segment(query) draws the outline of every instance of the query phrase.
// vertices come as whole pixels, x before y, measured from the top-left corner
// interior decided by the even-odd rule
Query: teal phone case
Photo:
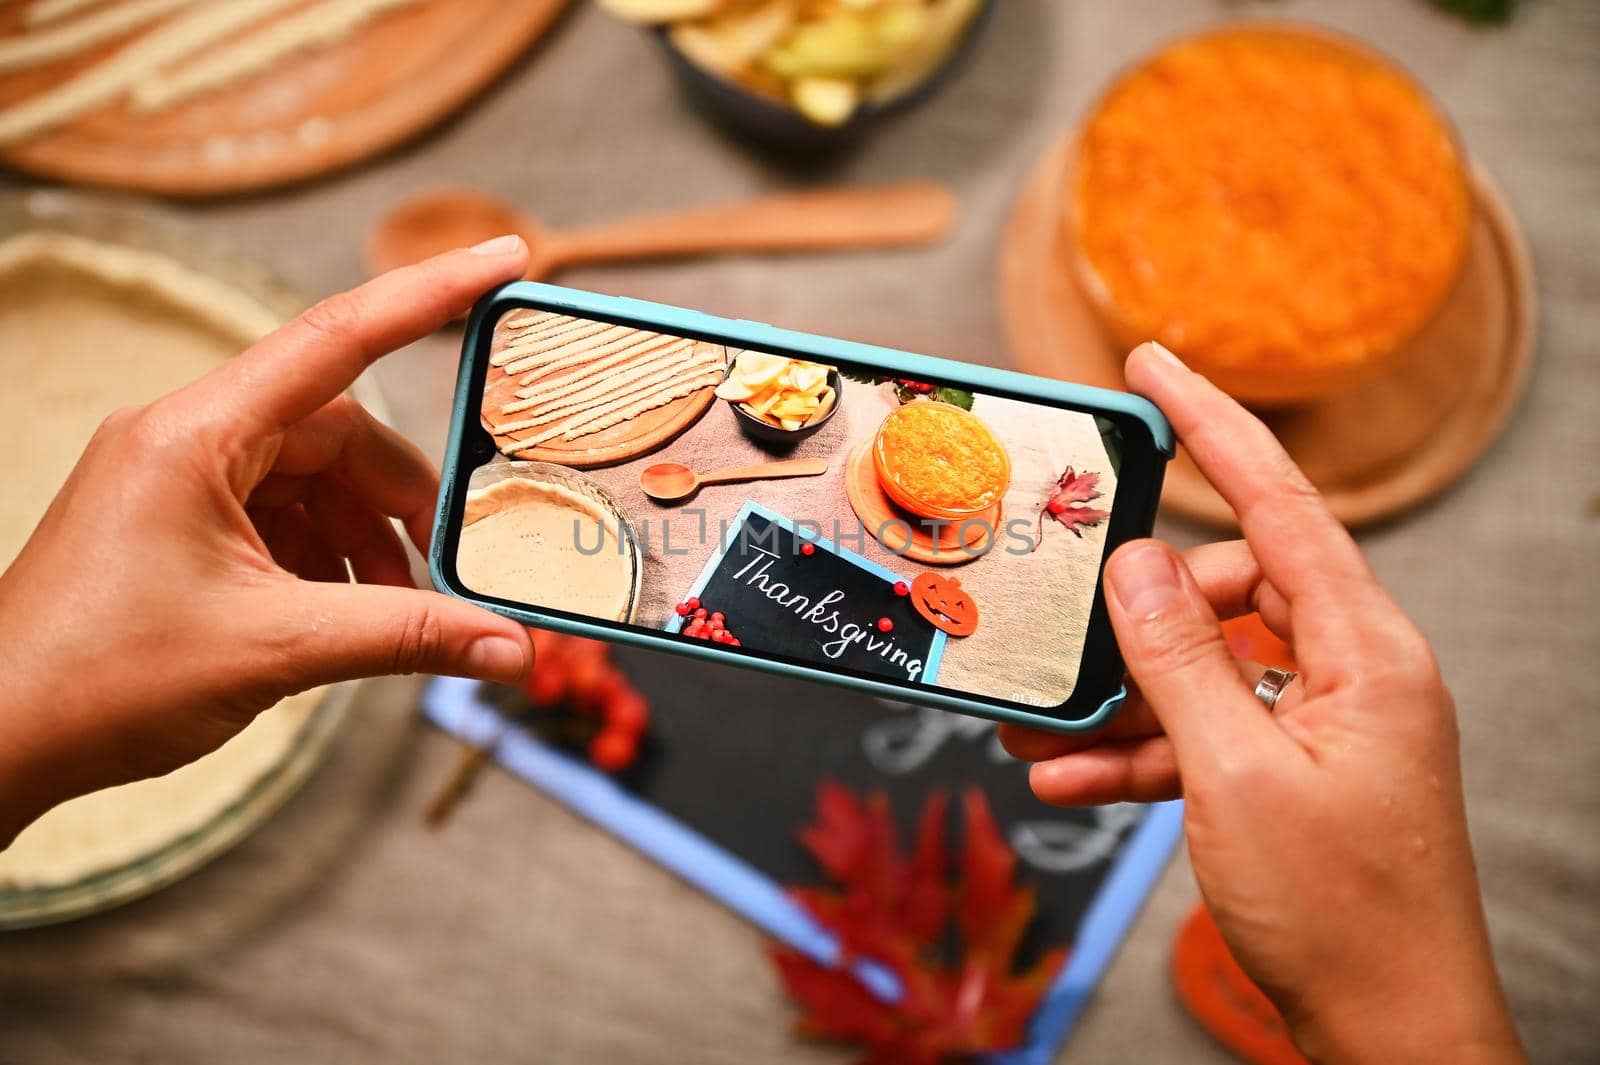
[[[1085,714],[1064,718],[932,687],[904,686],[725,651],[713,645],[673,638],[671,634],[631,630],[485,602],[448,580],[443,562],[450,501],[459,480],[476,467],[463,469],[467,435],[478,423],[480,401],[470,372],[474,354],[486,354],[493,325],[507,311],[523,306],[552,311],[814,360],[862,363],[913,379],[930,379],[997,394],[1036,398],[1073,407],[1131,417],[1147,426],[1155,450],[1164,461],[1175,453],[1172,429],[1157,407],[1135,395],[783,329],[757,322],[719,318],[695,310],[531,282],[514,282],[489,293],[475,305],[467,325],[429,557],[430,574],[436,589],[477,603],[529,626],[711,660],[796,678],[843,686],[898,700],[1046,730],[1080,732],[1102,725],[1126,699],[1126,689],[1120,686]],[[1153,524],[1166,464],[1152,463],[1152,473],[1138,498],[1123,499],[1120,487],[1112,513],[1120,516],[1131,508],[1137,534],[1148,534]]]

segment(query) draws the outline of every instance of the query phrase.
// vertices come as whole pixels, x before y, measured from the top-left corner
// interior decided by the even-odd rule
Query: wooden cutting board
[[[1531,258],[1516,219],[1485,169],[1473,165],[1477,209],[1469,256],[1459,283],[1438,316],[1408,345],[1409,351],[1386,376],[1316,402],[1261,415],[1343,521],[1352,526],[1388,518],[1437,494],[1464,474],[1502,431],[1525,387],[1535,348],[1537,309]],[[1072,278],[1062,228],[1070,139],[1045,154],[1028,179],[1014,209],[1002,245],[999,275],[1003,313],[1015,363],[1026,372],[1110,388],[1125,388],[1121,367],[1126,354],[1109,340]],[[1167,472],[1162,505],[1187,517],[1228,528],[1237,524],[1230,509],[1182,450]]]
[[[576,468],[590,468],[619,464],[665,445],[695,423],[707,410],[715,398],[715,386],[711,385],[613,426],[572,440],[557,438],[532,446],[516,448],[517,437],[536,435],[535,429],[507,436],[495,434],[488,416],[517,399],[518,380],[492,364],[487,372],[483,405],[479,419],[494,438],[497,447],[519,459],[541,461]],[[498,328],[490,350],[497,353],[505,346],[506,332]]]
[[[382,15],[338,44],[288,58],[271,70],[148,116],[133,114],[120,101],[27,141],[0,149],[0,161],[19,169],[57,179],[180,196],[214,195],[254,190],[320,176],[383,151],[439,122],[484,88],[543,35],[568,0],[429,0]],[[117,41],[51,65],[0,74],[0,108],[10,106],[89,67],[122,45]],[[0,35],[20,32],[25,3],[0,4]]]

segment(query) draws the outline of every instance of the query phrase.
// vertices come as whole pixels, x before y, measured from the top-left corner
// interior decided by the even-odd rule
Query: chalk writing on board
[[[1120,803],[1090,808],[1094,818],[1093,825],[1058,819],[1024,821],[1013,824],[1008,831],[1010,842],[1023,862],[1039,871],[1059,874],[1084,870],[1114,857],[1123,836],[1140,821],[1145,807],[1136,804]]]
[[[907,597],[894,592],[902,576],[828,540],[800,533],[799,525],[751,502],[742,507],[739,517],[691,587],[684,590],[683,599],[697,598],[701,608],[722,613],[737,630],[743,646],[830,667],[920,683],[934,683],[947,637],[918,614]],[[668,631],[681,631],[685,619],[676,613],[666,621]]]
[[[752,547],[753,556],[732,574],[732,580],[743,581],[786,610],[790,610],[802,621],[817,627],[827,638],[817,640],[820,651],[831,660],[836,660],[854,645],[861,645],[870,654],[875,654],[905,670],[910,681],[917,681],[923,669],[922,659],[908,654],[892,637],[878,635],[867,625],[843,619],[839,607],[846,597],[846,591],[834,587],[816,599],[794,589],[771,573],[773,566],[783,556],[763,548]]]
[[[870,764],[883,773],[895,776],[907,775],[923,767],[952,739],[987,743],[989,761],[997,763],[1013,760],[999,743],[994,723],[982,719],[953,714],[894,700],[876,699],[882,706],[902,712],[873,724],[863,734],[863,751]]]
[[[924,767],[951,742],[985,743],[988,762],[999,763],[1015,761],[999,742],[996,723],[894,700],[880,699],[875,701],[896,713],[869,726],[862,735],[862,751],[873,768],[889,776],[906,776]],[[1124,834],[1140,821],[1144,808],[1136,804],[1116,804],[1091,808],[1092,823],[1056,818],[1023,820],[1014,823],[1006,830],[1011,843],[1023,863],[1042,872],[1060,874],[1083,871],[1115,856]]]

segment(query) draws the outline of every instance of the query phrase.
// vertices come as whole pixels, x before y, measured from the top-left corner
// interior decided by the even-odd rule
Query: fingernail
[[[1109,564],[1110,585],[1121,606],[1131,616],[1150,621],[1162,612],[1178,597],[1180,586],[1178,573],[1170,552],[1155,544],[1148,543],[1136,545],[1116,554]]]
[[[515,234],[508,234],[489,239],[474,246],[469,249],[471,254],[488,257],[509,255],[522,250],[524,242],[520,236]]]
[[[1188,369],[1185,365],[1173,352],[1157,341],[1148,341],[1145,345],[1158,359],[1173,367],[1181,369]]]
[[[478,679],[501,681],[513,681],[520,680],[527,668],[527,657],[523,647],[517,642],[502,636],[485,636],[477,639],[467,648],[464,662],[465,672]]]

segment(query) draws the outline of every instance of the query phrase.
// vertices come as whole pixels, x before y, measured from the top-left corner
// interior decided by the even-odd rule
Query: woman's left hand
[[[0,586],[0,849],[45,809],[77,794],[170,771],[215,749],[282,697],[319,685],[369,675],[426,671],[510,682],[527,675],[533,648],[523,627],[471,605],[414,587],[406,551],[390,520],[399,518],[414,545],[426,552],[438,476],[426,456],[351,400],[345,390],[374,360],[442,326],[489,288],[522,275],[528,251],[520,239],[503,238],[384,276],[325,301],[192,385],[141,408],[122,409],[106,419]]]

